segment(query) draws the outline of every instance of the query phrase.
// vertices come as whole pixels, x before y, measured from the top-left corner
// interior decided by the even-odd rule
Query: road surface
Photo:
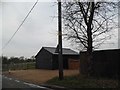
[[[2,88],[3,90],[6,89],[4,90],[8,89],[9,90],[8,88],[12,88],[13,89],[14,88],[18,90],[35,90],[33,89],[37,90],[35,89],[40,90],[52,90],[54,89],[49,89],[49,88],[37,85],[28,83],[21,81],[11,78],[4,76],[2,76]]]

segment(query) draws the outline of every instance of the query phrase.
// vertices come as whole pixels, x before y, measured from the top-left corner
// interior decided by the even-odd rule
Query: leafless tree
[[[90,74],[92,62],[92,54],[93,50],[99,46],[107,39],[111,38],[111,35],[109,34],[108,33],[116,28],[116,24],[115,24],[117,20],[116,18],[117,14],[117,2],[94,2],[94,0],[91,2],[85,1],[87,2],[79,2],[76,0],[76,2],[64,2],[63,5],[63,11],[64,29],[64,34],[63,34],[66,39],[72,41],[73,44],[73,41],[76,45],[80,45],[80,47],[83,47],[86,51],[87,49],[88,65],[88,71]]]

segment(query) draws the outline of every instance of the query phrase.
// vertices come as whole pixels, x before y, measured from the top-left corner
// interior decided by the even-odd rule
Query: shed
[[[54,47],[42,47],[35,57],[36,59],[36,68],[39,69],[58,69],[59,64],[58,63],[58,53],[56,52],[56,48]],[[79,54],[76,52],[72,50],[67,48],[63,48],[63,68],[66,69],[79,69]]]

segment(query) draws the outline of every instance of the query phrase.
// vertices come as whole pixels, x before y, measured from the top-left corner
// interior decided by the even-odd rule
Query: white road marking
[[[9,78],[4,76],[4,78],[8,79]]]
[[[12,78],[7,78],[10,80],[12,80]]]
[[[22,83],[25,84],[35,88],[42,88],[48,90],[54,90],[46,87],[45,87],[33,84],[24,82]],[[21,82],[19,80],[15,80],[13,78],[9,78],[5,76],[2,76],[5,78],[10,80],[14,80],[15,82]]]
[[[19,80],[15,80],[17,82],[21,82]]]
[[[24,84],[28,85],[32,87],[43,88],[47,88],[42,86],[37,85],[24,82]]]
[[[8,77],[3,77],[6,78]]]

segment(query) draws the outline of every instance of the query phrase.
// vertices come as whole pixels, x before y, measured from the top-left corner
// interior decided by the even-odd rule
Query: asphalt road
[[[46,87],[41,86],[29,83],[28,83],[21,81],[11,78],[4,76],[2,76],[2,90],[16,89],[19,90],[53,90]]]

